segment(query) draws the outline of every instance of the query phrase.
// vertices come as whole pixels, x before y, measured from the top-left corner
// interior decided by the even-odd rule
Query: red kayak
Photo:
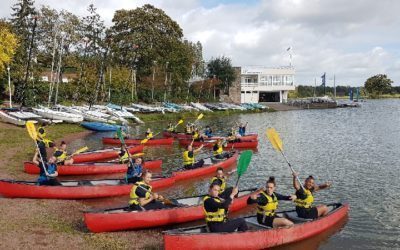
[[[142,144],[145,146],[164,145],[172,145],[174,140],[175,139],[171,137],[169,138],[157,138],[149,139],[146,143]],[[103,137],[102,140],[103,144],[112,144],[119,145],[121,144],[120,140],[115,138],[109,137]],[[127,145],[140,145],[143,139],[130,139],[128,138],[124,140]]]
[[[253,249],[265,249],[295,242],[303,240],[319,234],[329,229],[347,216],[349,209],[349,205],[336,204],[328,206],[332,211],[325,216],[315,220],[302,219],[298,217],[295,211],[290,211],[277,213],[292,220],[296,224],[290,228],[285,228],[273,229],[267,226],[259,225],[255,216],[247,217],[245,219],[250,230],[245,232],[223,233],[208,233],[205,226],[195,227],[184,229],[176,229],[163,232],[164,244],[165,249],[210,249],[221,250],[228,249],[232,250]]]
[[[39,186],[36,182],[9,180],[0,180],[0,196],[15,198],[39,198],[62,199],[74,199],[97,198],[124,195],[129,194],[132,186],[132,184],[126,184],[124,179],[108,179],[104,180],[83,180],[61,181],[62,186]],[[153,189],[161,188],[173,185],[175,181],[193,178],[198,176],[205,175],[215,172],[218,167],[226,168],[235,163],[239,153],[236,153],[228,159],[213,164],[210,159],[205,159],[211,163],[197,169],[181,171],[182,172],[173,172],[170,177],[160,178],[155,179],[152,183]]]
[[[183,133],[179,132],[173,132],[163,131],[163,136],[166,137],[173,137],[179,139],[192,139],[192,135],[190,134]],[[257,140],[258,136],[259,135],[255,133],[253,134],[246,134],[246,135],[241,137],[242,140]],[[215,136],[207,138],[209,140],[213,140],[222,139],[225,137],[219,136]]]
[[[127,170],[127,164],[111,163],[80,163],[82,164],[62,165],[58,166],[58,175],[89,175],[102,174],[125,173]],[[39,166],[32,162],[24,162],[24,169],[26,173],[33,174],[39,174],[40,171]],[[155,160],[153,161],[145,161],[143,167],[146,169],[154,169],[161,168],[162,160]]]
[[[236,151],[231,157],[225,160],[214,163],[212,162],[210,158],[206,158],[204,166],[200,168],[189,170],[173,172],[172,175],[175,179],[177,181],[182,180],[189,179],[200,176],[210,174],[216,172],[217,168],[221,167],[223,168],[227,168],[235,164],[239,155]]]
[[[58,199],[75,199],[98,198],[125,195],[129,194],[133,184],[127,184],[124,179],[105,179],[103,180],[83,180],[61,181],[62,186],[40,186],[35,182],[8,180],[0,180],[0,195],[9,198],[35,198]],[[155,178],[151,183],[154,189],[164,188],[174,185],[175,179],[173,178]]]
[[[75,155],[71,158],[74,160],[74,163],[93,162],[99,161],[110,160],[116,158],[118,158],[120,152],[120,148],[110,148],[112,149],[108,149],[93,151],[86,152]],[[128,147],[130,154],[133,154],[138,153],[143,151],[143,145],[137,145],[139,146]]]
[[[226,149],[235,148],[257,148],[258,144],[258,141],[256,140],[252,141],[241,141],[239,142],[227,143]],[[205,147],[212,148],[214,145],[216,141],[214,140],[210,140],[212,141],[206,141],[202,142],[198,141],[194,141],[193,144],[194,147],[198,147],[203,144]],[[186,146],[193,142],[191,141],[193,140],[181,139],[183,140],[179,140],[179,144],[182,146]]]
[[[101,210],[95,211],[89,211],[84,213],[84,220],[89,230],[93,232],[106,232],[133,229],[138,229],[156,227],[199,220],[204,218],[204,212],[202,206],[202,200],[203,196],[195,196],[174,200],[174,202],[180,206],[163,209],[142,211],[126,211],[127,207]],[[230,206],[228,211],[232,212],[237,211],[247,206],[247,200],[255,189],[251,190],[246,190],[239,192],[239,198],[233,200],[233,202]]]

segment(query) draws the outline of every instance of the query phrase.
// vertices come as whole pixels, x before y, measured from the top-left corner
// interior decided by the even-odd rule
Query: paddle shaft
[[[280,150],[281,153],[284,158],[289,166],[293,174],[296,172],[294,170],[287,158],[283,151],[284,150]],[[301,182],[298,176],[296,174],[296,178],[299,183],[299,184],[303,190],[305,190],[304,187]]]
[[[161,200],[162,202],[167,203],[174,205],[178,205],[176,204],[169,199],[165,198],[162,200]],[[144,191],[148,192],[152,195],[154,195],[154,193],[139,185],[136,185],[136,182],[134,185],[140,188]]]
[[[35,141],[36,148],[37,148],[40,159],[42,163],[42,166],[45,172],[46,176],[49,176],[49,172],[48,174],[45,163],[41,154],[39,146],[37,142]]]

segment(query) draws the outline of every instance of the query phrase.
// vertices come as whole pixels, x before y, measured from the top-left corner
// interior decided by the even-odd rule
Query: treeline
[[[323,86],[316,86],[318,87],[303,85],[298,85],[294,91],[289,91],[289,98],[303,98],[317,96],[315,97],[320,97],[325,95],[333,97],[334,95],[334,87],[325,87],[325,91]],[[336,86],[336,97],[342,97],[349,96],[351,90],[353,93],[354,97],[356,97],[357,88],[359,88],[359,92],[360,96],[366,96],[369,94],[364,87],[339,86]],[[385,94],[400,94],[400,86],[394,86]]]
[[[24,105],[35,105],[39,103],[72,102],[87,102],[92,103],[109,101],[122,104],[139,101],[152,102],[168,100],[172,101],[213,98],[211,91],[197,90],[189,79],[206,79],[200,83],[211,90],[216,85],[224,90],[235,79],[224,75],[220,76],[203,60],[202,43],[185,40],[181,27],[162,10],[148,4],[132,10],[117,10],[114,14],[111,27],[107,27],[93,4],[88,7],[86,16],[81,17],[65,10],[58,11],[48,6],[34,7],[34,0],[19,0],[12,8],[12,17],[8,20],[2,20],[0,25],[9,28],[19,41],[14,49],[13,58],[7,65],[14,88],[13,100]],[[8,85],[8,72],[3,69],[0,73],[0,84],[3,93]],[[231,68],[230,59],[223,58],[222,62],[228,61],[228,68]],[[44,81],[41,76],[46,75],[49,81]],[[68,83],[63,82],[64,77],[70,79]]]

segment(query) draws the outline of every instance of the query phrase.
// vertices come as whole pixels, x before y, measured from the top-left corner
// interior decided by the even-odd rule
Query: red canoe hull
[[[227,233],[218,233],[188,234],[163,234],[165,249],[212,249],[221,250],[228,249],[232,250],[237,249],[264,249],[274,247],[299,241],[309,238],[329,229],[348,215],[349,206],[346,204],[329,215],[313,221],[295,225],[291,228],[269,229],[254,231]]]
[[[192,139],[192,135],[187,134],[183,133],[173,133],[165,131],[163,133],[164,138],[165,137],[173,137],[179,139]],[[240,137],[244,140],[257,140],[258,136],[258,134],[250,134]],[[215,140],[220,138],[224,138],[219,136],[218,136],[214,136],[206,139]]]
[[[159,145],[172,145],[174,140],[175,139],[171,137],[169,138],[157,138],[148,140],[144,145],[143,143],[144,146]],[[108,137],[104,137],[103,136],[102,141],[104,144],[109,144],[120,145],[121,143],[119,139]],[[127,145],[140,145],[143,139],[126,139],[124,140]]]
[[[258,141],[256,140],[252,141],[245,141],[232,143],[228,143],[226,147],[225,146],[226,149],[235,148],[257,148],[258,144]],[[198,142],[196,141],[192,143],[194,147],[198,147],[203,144],[205,147],[212,148],[215,143],[216,142]],[[193,140],[189,140],[183,139],[185,140],[179,140],[179,144],[182,146],[186,146],[190,144],[192,141]]]
[[[58,166],[58,175],[91,175],[102,174],[125,173],[127,170],[127,164],[109,163],[89,163],[85,164],[81,164],[63,165]],[[24,162],[24,169],[26,173],[33,174],[39,174],[40,171],[38,166],[32,162]],[[143,167],[146,169],[154,169],[161,168],[162,160],[156,160],[150,161],[145,162]]]
[[[73,156],[74,163],[92,162],[108,160],[118,158],[120,150],[121,149],[112,149],[108,150],[102,150],[91,152],[84,153],[76,155]],[[143,145],[137,145],[139,146],[129,147],[129,151],[131,154],[138,153],[143,151]]]
[[[24,183],[0,180],[0,195],[9,198],[32,198],[55,199],[78,199],[97,198],[126,195],[129,194],[133,184],[109,185],[105,184],[101,185],[91,186],[44,186],[32,185]],[[152,185],[154,189],[165,188],[173,185],[175,181],[174,178],[167,178],[153,181]]]
[[[89,212],[84,214],[84,220],[89,230],[93,232],[106,232],[133,229],[138,229],[155,227],[181,223],[203,219],[204,217],[204,212],[202,206],[191,206],[178,208],[155,210],[150,210],[142,212],[105,213],[101,213]],[[231,212],[237,211],[247,206],[247,200],[251,193],[238,198],[233,201],[229,208],[230,213]]]
[[[220,167],[225,168],[227,168],[235,164],[237,160],[238,156],[238,152],[236,152],[233,156],[226,160],[212,165],[200,168],[189,170],[177,172],[173,172],[172,175],[175,179],[177,181],[181,180],[190,179],[196,177],[213,173]]]

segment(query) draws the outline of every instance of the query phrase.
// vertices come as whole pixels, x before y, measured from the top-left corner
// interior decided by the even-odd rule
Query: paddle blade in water
[[[149,140],[147,138],[142,140],[141,141],[141,142],[139,143],[144,144]]]
[[[274,148],[279,151],[281,151],[283,150],[282,141],[279,136],[279,135],[274,128],[268,128],[266,132],[267,136],[273,147]]]
[[[35,126],[33,122],[31,121],[27,121],[26,123],[26,127],[29,134],[32,139],[35,140],[37,139],[37,134]]]
[[[125,144],[123,135],[122,134],[121,128],[118,128],[117,131],[117,135],[122,144]]]
[[[198,120],[202,119],[204,115],[202,113],[197,117],[197,121]]]
[[[253,152],[250,150],[245,150],[247,151],[243,151],[240,156],[239,161],[237,165],[237,173],[239,177],[243,175],[247,170],[248,167],[250,163]]]

